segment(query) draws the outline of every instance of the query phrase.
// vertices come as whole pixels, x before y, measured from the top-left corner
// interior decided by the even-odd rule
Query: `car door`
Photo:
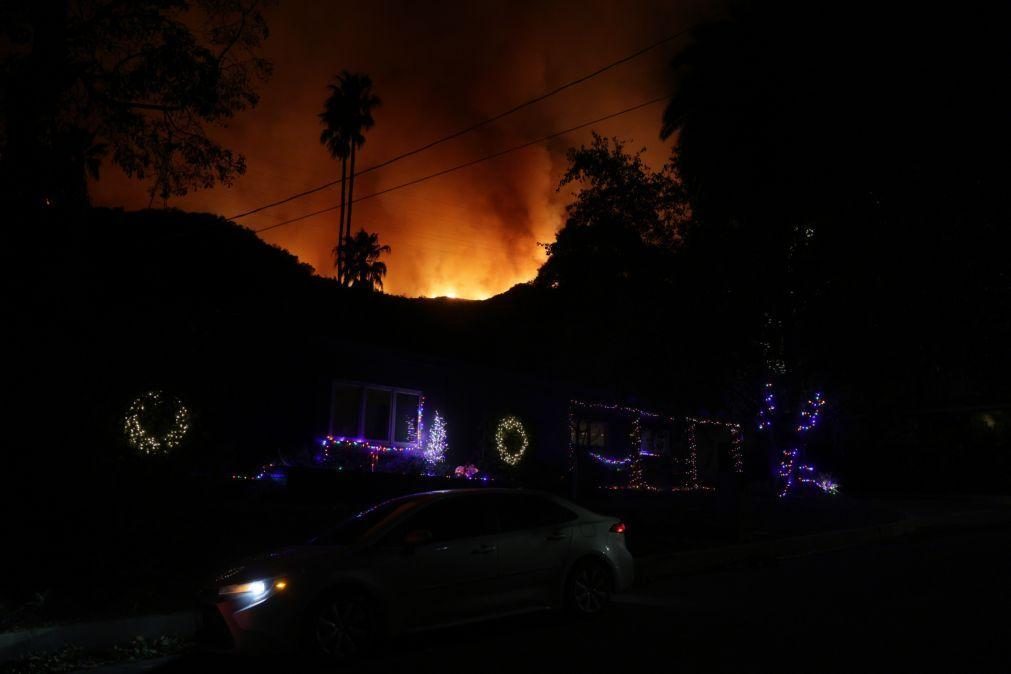
[[[548,497],[537,494],[497,494],[495,499],[500,531],[496,541],[499,569],[495,584],[496,594],[493,600],[497,608],[504,611],[551,604],[557,591],[570,547],[577,515]]]
[[[405,605],[403,614],[409,627],[422,627],[467,619],[488,612],[487,598],[497,570],[497,548],[494,541],[495,525],[491,503],[480,493],[444,497],[421,509],[400,526],[397,534],[403,540],[420,532],[427,532],[427,541],[402,548],[403,561],[401,567],[405,575],[399,580]]]

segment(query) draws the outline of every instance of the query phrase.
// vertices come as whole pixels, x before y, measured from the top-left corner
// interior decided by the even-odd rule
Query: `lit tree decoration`
[[[528,447],[528,436],[520,420],[513,416],[507,416],[500,421],[497,428],[495,437],[496,447],[500,457],[507,465],[514,466],[519,463]],[[510,449],[510,444],[514,445],[515,449]],[[512,442],[508,442],[512,436]]]
[[[190,421],[190,412],[177,397],[167,399],[161,391],[150,391],[139,396],[132,402],[124,420],[124,428],[129,444],[140,452],[150,455],[163,454],[180,445],[189,429]],[[153,420],[169,418],[173,419],[166,430],[158,435],[147,428]],[[171,414],[167,413],[171,404]]]
[[[822,409],[826,402],[820,392],[815,392],[810,400],[806,401],[800,413],[800,421],[793,429],[797,437],[790,444],[790,449],[784,450],[776,474],[780,481],[779,497],[786,497],[797,483],[812,485],[829,494],[837,494],[840,486],[828,476],[823,475],[817,479],[813,476],[816,470],[813,465],[801,463],[799,459],[804,442],[804,435],[816,426]],[[776,409],[772,383],[766,383],[764,390],[764,406],[759,412],[758,429],[767,430],[772,426],[771,415]]]
[[[796,429],[798,433],[805,432],[812,429],[816,426],[821,408],[825,405],[825,401],[820,392],[816,392],[811,400],[806,401],[805,409],[801,413],[801,421]]]
[[[822,491],[828,494],[835,495],[839,493],[839,484],[833,479],[831,475],[822,474],[815,483]]]
[[[445,459],[446,452],[448,448],[446,425],[445,421],[436,410],[428,436],[424,451],[424,458],[430,465],[434,466],[442,463]]]
[[[772,426],[771,417],[776,408],[775,403],[775,398],[772,383],[765,383],[763,406],[759,412],[759,417],[758,430],[764,430]]]

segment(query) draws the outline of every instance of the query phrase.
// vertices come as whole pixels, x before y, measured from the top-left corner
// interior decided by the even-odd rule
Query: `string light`
[[[517,465],[522,458],[528,447],[528,437],[522,423],[519,419],[513,416],[507,416],[500,421],[497,427],[495,437],[496,447],[500,457],[505,463],[511,466]],[[514,436],[518,439],[519,447],[511,452],[506,443],[508,436]]]
[[[770,382],[765,384],[763,406],[759,411],[759,417],[758,430],[764,430],[772,426],[771,414],[776,411],[775,398],[773,388],[773,384]]]
[[[620,469],[628,466],[632,460],[628,458],[617,459],[604,456],[597,453],[591,452],[587,455],[596,461],[606,466]]]
[[[178,398],[173,397],[167,400],[162,391],[150,391],[140,395],[132,402],[124,419],[124,429],[130,446],[147,455],[163,454],[180,445],[189,430],[190,422],[190,412]],[[164,414],[165,407],[170,404],[174,407],[171,414],[172,422],[168,429],[160,436],[152,433],[145,428],[144,420],[155,414]]]
[[[799,462],[804,435],[817,425],[821,411],[826,402],[821,392],[815,392],[812,397],[806,401],[800,412],[800,422],[794,427],[797,437],[792,448],[783,452],[776,474],[780,481],[779,497],[783,498],[790,494],[796,484],[810,485],[820,489],[827,494],[837,494],[840,486],[829,476],[813,477],[816,470],[814,465]],[[774,396],[771,383],[766,383],[764,391],[764,408],[759,411],[759,429],[767,429],[771,427],[770,414],[775,411]]]
[[[346,450],[356,450],[370,453],[371,470],[374,472],[380,454],[417,454],[425,452],[422,441],[424,434],[424,425],[423,420],[425,399],[423,395],[418,397],[417,419],[416,426],[408,419],[407,437],[411,440],[405,444],[393,444],[367,440],[363,438],[328,435],[320,441],[321,448],[316,457],[318,463],[328,463],[331,459],[332,449],[336,447]]]
[[[697,425],[710,425],[726,428],[731,434],[731,456],[734,472],[743,473],[743,434],[739,424],[717,420],[691,417],[680,419],[631,406],[570,400],[569,425],[570,430],[569,453],[570,470],[575,470],[577,437],[576,410],[595,412],[616,413],[632,418],[632,427],[629,434],[630,454],[624,458],[607,457],[593,452],[587,452],[587,456],[603,466],[619,471],[629,468],[627,484],[607,486],[610,490],[624,489],[656,492],[681,491],[705,491],[711,488],[699,484],[696,431]],[[687,473],[684,484],[669,488],[657,487],[646,480],[642,457],[657,457],[656,453],[642,448],[642,419],[675,425],[685,424],[688,444]],[[680,458],[671,456],[671,462],[674,466],[682,462]]]
[[[284,481],[286,477],[284,470],[284,464],[274,462],[270,462],[260,467],[257,471],[252,474],[231,474],[232,480],[263,480],[268,479],[278,482]]]
[[[430,465],[434,466],[440,464],[444,461],[448,447],[446,425],[445,421],[440,415],[438,411],[433,414],[432,426],[429,432],[424,451],[424,458]]]
[[[829,475],[821,475],[815,483],[825,493],[832,495],[838,494],[839,490],[839,484]]]
[[[801,421],[796,430],[799,432],[805,432],[812,429],[816,426],[819,416],[821,408],[825,405],[825,401],[820,392],[816,392],[812,399],[808,400],[805,405],[805,409],[801,410]]]
[[[629,439],[634,458],[631,459],[631,468],[628,481],[628,488],[635,490],[647,489],[653,486],[646,482],[642,463],[641,452],[641,421],[639,416],[632,419],[632,428],[630,432]]]

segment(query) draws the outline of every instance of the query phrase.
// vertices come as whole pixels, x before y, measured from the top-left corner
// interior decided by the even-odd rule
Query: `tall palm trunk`
[[[356,148],[353,141],[351,145],[350,162],[350,173],[348,182],[347,205],[347,237],[352,237],[351,220],[353,197],[353,192],[355,177],[355,170]]]
[[[345,155],[342,160],[340,213],[339,215],[340,219],[338,231],[337,250],[337,273],[338,285],[344,285],[344,279],[346,263],[345,242],[345,210],[347,178],[347,158]]]

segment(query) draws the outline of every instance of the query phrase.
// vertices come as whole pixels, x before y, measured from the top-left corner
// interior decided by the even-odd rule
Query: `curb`
[[[98,649],[111,647],[138,637],[152,639],[162,636],[189,638],[195,633],[199,625],[199,617],[196,612],[186,611],[177,613],[142,616],[99,622],[52,626],[22,630],[0,634],[0,662],[6,662],[37,653],[48,653],[70,646],[78,646]]]
[[[133,674],[157,669],[175,660],[178,656],[163,656],[161,657],[144,660],[137,660],[120,663],[101,666],[97,668],[92,668],[79,670],[72,674],[80,674],[84,672],[90,672],[93,674]]]
[[[1011,512],[1002,516],[918,518],[910,518],[875,526],[829,532],[673,554],[649,556],[636,560],[637,580],[646,583],[676,575],[749,562],[827,552],[898,538],[906,535],[952,531],[967,531],[1011,524]]]

